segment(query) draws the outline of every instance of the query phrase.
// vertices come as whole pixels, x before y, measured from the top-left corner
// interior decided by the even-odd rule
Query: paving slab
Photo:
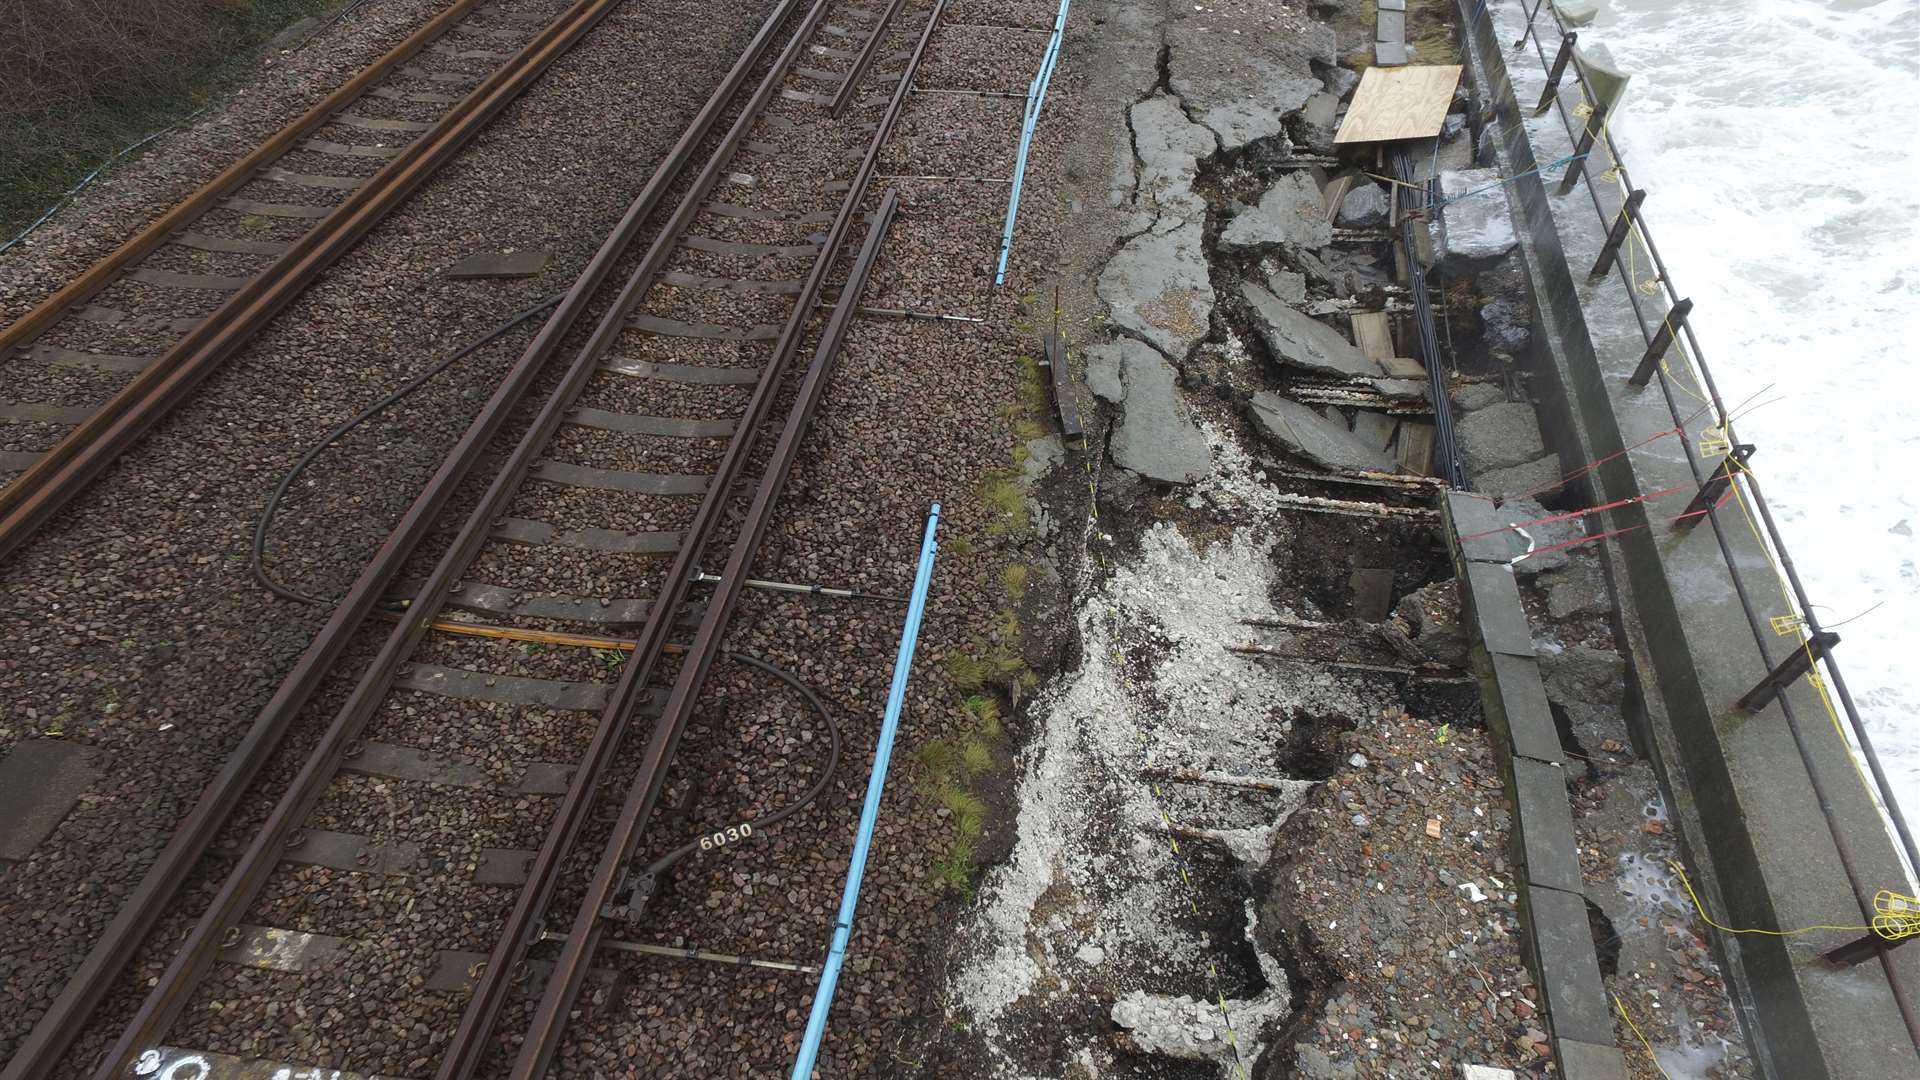
[[[1472,616],[1479,637],[1490,652],[1526,657],[1534,656],[1533,643],[1512,570],[1505,565],[1470,561],[1467,565],[1467,584],[1470,592]]]
[[[1511,762],[1514,778],[1514,827],[1510,835],[1514,861],[1524,867],[1527,883],[1579,894],[1584,891],[1566,785],[1565,770],[1560,766],[1525,758],[1514,758]]]
[[[1556,1039],[1554,1049],[1562,1080],[1629,1080],[1630,1074],[1625,1056],[1616,1045],[1598,1045],[1580,1040]]]
[[[1488,470],[1475,476],[1474,483],[1477,490],[1491,494],[1504,495],[1519,495],[1534,499],[1553,499],[1564,490],[1563,473],[1558,455],[1550,453],[1533,461],[1507,467]]]
[[[1189,120],[1178,99],[1158,93],[1134,105],[1129,112],[1135,152],[1139,164],[1135,197],[1138,208],[1177,216],[1182,220],[1203,220],[1206,202],[1193,189],[1199,159],[1214,153],[1217,141],[1210,130]]]
[[[1386,568],[1356,567],[1349,578],[1353,596],[1350,610],[1352,617],[1370,622],[1384,622],[1393,608],[1394,571]]]
[[[1254,316],[1257,330],[1272,356],[1281,363],[1322,374],[1345,378],[1378,376],[1383,372],[1378,362],[1367,357],[1337,330],[1288,306],[1267,290],[1251,282],[1242,282],[1241,291]]]
[[[1306,406],[1268,391],[1253,395],[1250,404],[1250,415],[1257,429],[1289,452],[1326,468],[1345,471],[1395,471],[1397,464],[1391,456],[1370,447],[1352,435],[1342,422],[1331,421]]]
[[[1113,321],[1146,339],[1168,357],[1183,358],[1207,333],[1215,299],[1203,248],[1201,224],[1187,223],[1164,233],[1146,232],[1129,241],[1102,271],[1096,293],[1108,305]]]
[[[1348,193],[1342,202],[1337,217],[1338,222],[1343,226],[1359,228],[1383,225],[1387,223],[1389,211],[1387,196],[1378,185],[1369,182],[1357,186]]]
[[[0,762],[0,862],[17,862],[26,859],[36,847],[50,835],[95,780],[95,750],[58,738],[33,738],[18,743]]]
[[[508,252],[479,252],[464,257],[447,270],[446,277],[455,280],[494,279],[516,279],[536,276],[545,270],[553,258],[552,250],[525,250]]]
[[[1487,704],[1500,710],[1498,722],[1504,730],[1509,751],[1514,755],[1548,763],[1564,763],[1563,750],[1536,659],[1501,653],[1488,653],[1491,669],[1497,701],[1489,700]]]
[[[1466,276],[1489,268],[1519,244],[1502,187],[1503,179],[1495,168],[1479,169],[1442,169],[1438,175],[1442,204],[1434,241],[1440,269],[1446,274]]]
[[[1527,887],[1527,933],[1553,1036],[1605,1046],[1613,1041],[1612,1012],[1601,980],[1584,897],[1573,893],[1536,885]]]

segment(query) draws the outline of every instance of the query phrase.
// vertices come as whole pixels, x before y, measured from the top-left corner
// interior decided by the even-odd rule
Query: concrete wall
[[[1775,636],[1766,619],[1790,613],[1763,548],[1734,502],[1687,532],[1670,523],[1688,501],[1685,494],[1620,508],[1588,523],[1631,530],[1608,545],[1640,709],[1634,720],[1662,777],[1708,905],[1718,920],[1734,927],[1773,928],[1866,922],[1838,852],[1847,847],[1865,893],[1905,882],[1891,840],[1821,699],[1802,680],[1779,702],[1749,716],[1732,707],[1799,639]],[[1694,449],[1713,415],[1695,415],[1704,396],[1677,350],[1669,356],[1675,377],[1635,390],[1626,383],[1645,350],[1644,329],[1665,317],[1665,294],[1635,295],[1615,273],[1591,282],[1587,276],[1624,192],[1599,180],[1600,212],[1585,181],[1557,196],[1559,167],[1544,180],[1530,171],[1572,153],[1573,141],[1556,110],[1531,118],[1546,78],[1532,43],[1513,50],[1527,23],[1518,0],[1459,0],[1470,76],[1487,105],[1507,194],[1534,293],[1543,429],[1568,462],[1593,461],[1682,425],[1689,442],[1667,435],[1591,473],[1589,496],[1607,502],[1680,486],[1693,490],[1718,461]],[[1722,935],[1721,944],[1760,1056],[1780,1076],[1853,1078],[1920,1075],[1920,1062],[1881,961],[1835,970],[1817,959],[1819,950],[1851,935],[1824,933],[1792,938]],[[1920,946],[1886,954],[1902,985],[1920,991]],[[1558,45],[1549,12],[1541,11],[1549,60]],[[1603,150],[1586,164],[1592,178],[1610,169]],[[1658,220],[1659,192],[1650,192],[1642,217]],[[1580,99],[1570,72],[1562,88],[1569,108]],[[1738,313],[1700,309],[1695,319],[1738,318]],[[1838,826],[1823,819],[1816,778]],[[1744,588],[1757,614],[1751,621],[1740,604]]]

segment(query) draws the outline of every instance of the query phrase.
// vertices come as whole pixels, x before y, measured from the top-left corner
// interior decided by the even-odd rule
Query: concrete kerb
[[[1561,747],[1531,643],[1531,631],[1517,591],[1507,546],[1481,534],[1498,525],[1485,498],[1449,491],[1440,498],[1464,614],[1473,639],[1473,665],[1482,693],[1483,708],[1498,747],[1503,786],[1512,812],[1510,858],[1515,870],[1526,958],[1538,985],[1556,1063],[1566,1080],[1625,1080],[1625,1056],[1613,1045],[1613,1023],[1589,922]]]
[[[1622,507],[1608,525],[1632,530],[1603,548],[1625,610],[1640,730],[1678,820],[1698,830],[1682,839],[1718,920],[1734,926],[1776,928],[1865,922],[1782,709],[1776,704],[1749,717],[1731,706],[1766,670],[1709,522],[1681,535],[1668,526],[1685,499]],[[1634,392],[1624,382],[1646,347],[1625,286],[1616,278],[1586,281],[1603,232],[1586,189],[1553,197],[1531,168],[1570,152],[1570,141],[1555,114],[1527,119],[1545,81],[1530,47],[1509,71],[1503,49],[1525,30],[1525,12],[1504,3],[1489,7],[1460,0],[1469,39],[1468,69],[1494,116],[1500,172],[1516,179],[1505,186],[1532,292],[1547,438],[1570,461],[1594,461],[1674,426],[1658,385]],[[1916,1053],[1879,961],[1837,971],[1816,960],[1819,950],[1850,935],[1830,933],[1799,938],[1718,935],[1716,945],[1734,982],[1755,1052],[1779,1074],[1800,1077],[1902,1075],[1913,1071]],[[1802,682],[1788,696],[1834,815],[1868,890],[1904,881],[1891,841],[1818,697]],[[1584,483],[1595,502],[1692,483],[1683,443],[1667,438],[1607,464]],[[1715,516],[1761,616],[1785,612],[1763,550],[1734,505]],[[1920,986],[1920,949],[1886,954],[1908,987]],[[1598,177],[1609,165],[1598,160],[1586,172]],[[1614,206],[1618,193],[1605,191],[1602,206]],[[1704,415],[1689,424],[1698,431],[1712,421]]]

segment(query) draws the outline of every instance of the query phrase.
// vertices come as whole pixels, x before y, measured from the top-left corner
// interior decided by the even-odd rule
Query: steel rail
[[[0,1080],[25,1080],[51,1073],[105,995],[284,737],[286,730],[342,656],[355,631],[383,599],[407,561],[529,390],[552,354],[582,315],[685,169],[699,143],[707,137],[765,47],[763,30],[676,142],[569,291],[321,628],[115,917],[9,1063]]]
[[[905,0],[890,0],[889,6],[885,9],[871,31],[866,43],[855,59],[840,88],[835,94],[829,107],[830,115],[836,119],[841,118],[858,91],[859,85],[870,68],[879,51],[880,43],[892,21],[904,5]]]
[[[0,490],[0,559],[4,559],[164,417],[326,269],[436,171],[608,13],[621,0],[578,0],[437,120],[434,128],[414,140],[257,276],[253,278],[10,483]]]
[[[664,654],[677,612],[693,586],[702,547],[720,526],[731,487],[747,463],[756,429],[773,405],[786,352],[778,350],[762,374],[670,566],[580,765],[575,771],[503,929],[479,977],[447,1053],[435,1075],[441,1080],[461,1080],[472,1075],[486,1053],[486,1039],[511,988],[511,972],[544,931],[542,921],[561,867],[587,820],[599,782],[611,765],[660,656]],[[743,143],[823,18],[831,0],[816,0],[728,133],[719,152],[711,158],[576,361],[562,393],[571,401],[592,373],[598,358],[610,349],[624,331],[627,316],[652,288],[672,251],[700,211],[702,201],[724,173],[736,148]],[[484,525],[493,515],[480,513],[496,502],[503,507],[512,490],[498,481],[470,522]],[[429,583],[452,580],[456,551],[450,551]],[[837,241],[829,239],[819,260],[835,259]],[[784,18],[798,0],[786,0],[775,18]]]
[[[332,117],[359,99],[372,85],[392,72],[467,16],[483,0],[458,0],[319,102],[126,241],[0,333],[0,355],[31,341],[116,280],[121,272],[167,242],[178,231],[214,207],[214,203],[252,180],[264,165],[292,150],[293,144],[328,123]]]
[[[543,408],[466,522],[455,545],[443,557],[389,635],[382,648],[243,857],[116,1045],[113,1058],[123,1062],[160,1037],[173,1022],[217,952],[219,935],[243,915],[265,883],[288,837],[312,810],[351,744],[391,689],[392,680],[429,628],[431,618],[449,594],[453,581],[486,540],[487,528],[521,485],[539,449],[552,437],[601,354],[642,292],[630,282],[585,349],[578,354],[558,388],[546,398]],[[696,122],[696,129],[708,129],[772,40],[777,27],[799,0],[788,0],[762,28]],[[698,138],[691,127],[670,161],[664,162],[633,209],[655,210]],[[695,200],[688,200],[651,246],[636,279],[656,273]],[[710,159],[695,190],[710,188],[725,154]],[[636,227],[646,215],[629,211]],[[105,1080],[115,1059],[97,1075]]]
[[[1777,699],[1858,908],[1870,924],[1875,913],[1873,894],[1861,881],[1851,845],[1835,816],[1833,804],[1815,766],[1814,753],[1787,694]],[[1902,846],[1895,859],[1917,870],[1912,838],[1849,694],[1842,693],[1842,704],[1880,790],[1878,796]],[[1715,505],[1704,510],[1765,671],[1775,668],[1763,626],[1733,554]],[[1759,488],[1749,473],[1747,478],[1767,531],[1761,545],[1779,553],[1793,592],[1802,609],[1799,615],[1813,634],[1821,630]],[[1689,322],[1681,322],[1688,344],[1686,361],[1701,375],[1729,445],[1735,443],[1731,420]],[[1875,950],[1911,1041],[1920,1050],[1920,1021],[1899,972],[1886,948]],[[1667,410],[1680,431],[1683,453],[1697,485],[1706,481],[1683,423],[1670,376],[1663,363],[1654,370]],[[1626,262],[1616,256],[1614,266],[1622,282],[1644,341],[1652,342],[1654,331],[1643,311]],[[1633,223],[1647,247],[1670,305],[1678,299],[1641,212]],[[1590,169],[1583,169],[1586,189],[1604,232],[1610,222]],[[1610,132],[1602,132],[1597,144],[1603,143],[1624,184],[1631,190],[1631,180]],[[1591,97],[1584,65],[1576,51],[1570,56],[1583,103]],[[1568,138],[1573,141],[1575,126],[1561,94],[1555,93],[1552,99]],[[1822,660],[1839,688],[1845,686],[1830,650],[1822,650]],[[1543,70],[1548,65],[1538,34],[1531,34]],[[1564,41],[1566,29],[1557,10],[1551,13]],[[1475,15],[1490,17],[1483,2]],[[1728,483],[1738,485],[1741,478],[1737,470]]]
[[[756,487],[754,500],[675,683],[667,713],[656,726],[640,775],[630,793],[647,790],[656,796],[691,711],[690,705],[719,651],[720,640],[745,583],[745,577],[770,521],[771,510],[797,457],[799,439],[811,421],[836,355],[855,314],[856,302],[897,208],[897,192],[889,190],[882,200],[847,283],[847,291],[833,309],[767,470]],[[605,858],[594,884],[605,883],[602,902],[594,907],[590,941],[582,941],[578,919],[565,944],[513,1071],[516,1076],[542,1076],[558,1046],[559,1037],[585,979],[588,965],[599,946],[599,913],[618,886],[622,864],[634,854],[631,845],[617,858]],[[635,846],[644,831],[644,813],[630,825],[624,813],[609,850],[630,836]]]
[[[706,613],[685,657],[609,840],[573,920],[565,945],[529,1025],[511,1075],[526,1080],[543,1075],[559,1045],[560,1035],[576,1001],[601,935],[601,912],[615,890],[624,865],[638,845],[664,786],[666,773],[710,666],[780,485],[763,480]],[[923,30],[846,195],[781,339],[797,346],[797,332],[811,314],[812,305],[877,169],[880,152],[897,122],[947,3],[934,0]],[[607,714],[630,713],[640,688],[639,664],[629,663]],[[796,419],[804,426],[803,412],[796,406],[766,479],[783,479],[789,463],[780,459],[797,445]],[[851,281],[839,297],[850,315],[858,301]],[[877,230],[869,233],[868,245],[873,245]],[[816,370],[825,363],[816,356]]]

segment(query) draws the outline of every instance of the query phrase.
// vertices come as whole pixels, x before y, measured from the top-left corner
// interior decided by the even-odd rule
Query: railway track
[[[577,0],[562,7],[550,1],[519,12],[496,1],[456,0],[402,42],[0,333],[0,367],[6,386],[0,409],[0,559],[13,551],[137,441],[374,226],[403,202],[616,6],[619,0]]]
[[[945,6],[782,0],[315,639],[67,987],[6,1068],[6,1080],[50,1074],[67,1059],[104,998],[369,615],[385,609],[394,624],[205,910],[125,1024],[116,1016],[90,1075],[222,1076],[245,1057],[338,1062],[347,1043],[378,1048],[344,1063],[370,1072],[464,1078],[489,1063],[526,1077],[546,1072],[590,985],[603,1006],[618,990],[593,980],[604,949],[668,951],[609,933],[640,926],[675,865],[732,844],[752,844],[809,804],[831,775],[841,741],[832,716],[797,679],[749,656],[723,660],[720,645],[899,200],[873,190],[877,165]],[[704,685],[719,663],[738,668],[760,703],[746,735],[805,747],[750,791],[700,798],[697,782],[672,770]],[[497,470],[422,581],[401,582],[402,569],[484,461]],[[355,1000],[349,1024],[294,1009],[287,1002]],[[227,1031],[233,1056],[193,1038]]]

